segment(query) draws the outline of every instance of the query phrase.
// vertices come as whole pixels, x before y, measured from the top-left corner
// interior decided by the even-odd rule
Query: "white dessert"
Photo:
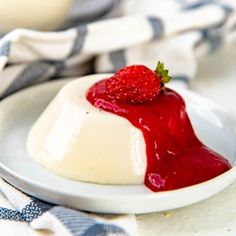
[[[27,28],[39,30],[50,30],[54,29],[60,25],[65,19],[69,11],[73,1],[71,0],[10,0],[0,0],[0,32],[7,32],[16,28]]]
[[[28,152],[32,159],[53,172],[65,177],[81,181],[103,184],[142,184],[144,180],[147,163],[146,162],[145,142],[141,131],[133,126],[129,121],[122,117],[96,108],[87,101],[86,96],[87,91],[91,85],[100,80],[104,79],[104,75],[94,75],[75,80],[63,87],[32,127],[28,135],[27,146]]]

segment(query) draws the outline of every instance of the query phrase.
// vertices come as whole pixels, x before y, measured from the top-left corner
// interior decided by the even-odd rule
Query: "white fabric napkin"
[[[35,199],[28,196],[7,183],[2,179],[0,177],[0,235],[15,236],[23,235],[21,236],[47,235],[70,236],[74,235],[79,236],[108,235],[118,235],[120,236],[137,235],[137,227],[134,215],[121,215],[117,216],[105,215],[97,215],[90,213],[81,212],[73,209],[66,208],[62,206],[58,206]],[[36,234],[35,230],[39,231]]]
[[[56,78],[78,76],[94,72],[98,73],[113,72],[128,64],[144,64],[153,69],[158,60],[163,61],[173,77],[172,84],[180,82],[184,86],[188,85],[197,73],[197,58],[205,54],[213,52],[223,45],[228,44],[234,44],[236,40],[236,2],[231,0],[167,0],[163,1],[149,0],[129,0],[120,2],[119,11],[122,16],[85,24],[59,32],[40,32],[24,29],[17,29],[0,38],[0,95],[1,99],[25,87]],[[29,197],[0,179],[0,229],[5,228],[9,230],[9,235],[38,235],[35,230],[40,229],[50,230],[52,235],[137,235],[137,229],[133,216],[121,216],[108,219],[104,216],[99,216],[81,212],[60,206],[54,206]]]

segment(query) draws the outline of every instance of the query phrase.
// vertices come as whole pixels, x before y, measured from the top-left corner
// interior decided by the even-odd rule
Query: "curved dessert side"
[[[103,184],[143,184],[146,167],[145,143],[141,131],[134,127],[128,120],[110,113],[98,109],[92,106],[86,99],[86,93],[90,86],[102,78],[100,76],[93,75],[76,80],[69,83],[63,88],[45,110],[30,130],[27,141],[27,148],[30,156],[37,162],[53,172],[65,177],[81,181]]]

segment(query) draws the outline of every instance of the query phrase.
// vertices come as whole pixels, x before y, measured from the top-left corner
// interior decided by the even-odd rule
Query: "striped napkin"
[[[114,17],[104,20],[100,20],[81,25],[58,32],[40,32],[24,29],[17,29],[7,34],[0,39],[0,99],[28,86],[57,78],[73,77],[91,73],[113,72],[128,64],[144,64],[151,68],[155,67],[157,60],[164,61],[166,66],[170,70],[173,77],[172,83],[178,83],[184,86],[188,85],[197,73],[197,58],[213,52],[223,45],[236,43],[236,1],[228,0],[168,0],[162,1],[150,0],[128,1],[120,1],[119,10],[120,17]],[[52,235],[137,235],[137,227],[133,216],[123,216],[111,217],[101,216],[85,213],[59,206],[55,206],[29,197],[0,179],[0,229],[7,229],[8,235],[39,235],[35,230],[41,229],[50,231]],[[44,234],[50,233],[43,230]]]
[[[86,213],[60,206],[56,206],[30,197],[10,185],[0,178],[0,234],[4,236],[19,236],[47,235],[70,236],[77,235],[75,236],[112,235],[126,236],[131,235],[137,235],[137,228],[135,219],[133,215],[121,216],[100,216],[93,214]],[[38,231],[36,235],[34,229]]]

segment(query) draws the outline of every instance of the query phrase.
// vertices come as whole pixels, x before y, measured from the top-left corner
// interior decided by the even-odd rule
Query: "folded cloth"
[[[100,216],[71,209],[60,206],[56,206],[30,197],[16,189],[0,178],[0,229],[1,235],[14,236],[23,235],[25,236],[40,235],[77,236],[110,235],[129,236],[127,235],[137,235],[137,228],[135,219],[133,215],[111,216],[107,215]],[[37,234],[33,230],[39,230]]]
[[[213,51],[226,44],[236,43],[236,2],[229,0],[168,0],[164,1],[148,0],[133,1],[121,1],[120,10],[123,16],[81,25],[59,32],[40,32],[24,29],[17,29],[9,33],[0,39],[0,95],[1,99],[25,87],[56,78],[73,77],[95,72],[113,72],[128,64],[144,64],[154,69],[157,60],[164,61],[174,78],[172,83],[179,83],[188,84],[195,76],[197,72],[197,58]],[[105,216],[101,217],[58,206],[54,206],[29,197],[14,188],[1,179],[0,184],[0,203],[2,207],[0,211],[0,228],[8,227],[15,232],[7,235],[37,235],[32,229],[43,229],[50,230],[56,235],[137,235],[134,218],[130,216],[123,216],[108,220]]]

